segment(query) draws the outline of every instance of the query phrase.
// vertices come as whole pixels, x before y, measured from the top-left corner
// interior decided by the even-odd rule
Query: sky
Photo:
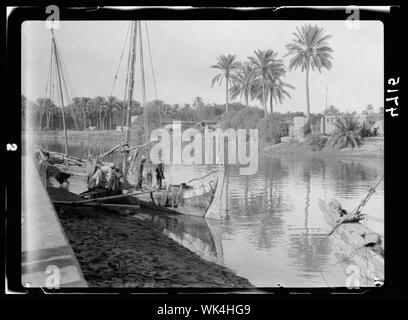
[[[326,105],[326,86],[328,105],[333,105],[342,111],[363,111],[369,103],[376,108],[383,106],[383,81],[384,75],[383,60],[383,24],[378,21],[359,21],[359,29],[349,29],[344,21],[244,21],[146,21],[157,88],[158,98],[168,103],[192,103],[195,97],[199,96],[207,103],[225,103],[225,87],[217,85],[211,86],[211,81],[218,71],[209,67],[216,64],[216,57],[222,54],[235,54],[242,63],[258,49],[272,49],[282,58],[287,67],[290,57],[283,57],[287,52],[285,46],[294,39],[293,32],[300,26],[307,23],[316,24],[324,29],[330,35],[329,44],[334,51],[331,71],[311,72],[309,81],[310,89],[311,113],[323,112]],[[61,21],[59,29],[55,33],[68,73],[72,96],[86,96],[90,97],[110,95],[130,22],[126,21]],[[22,27],[22,93],[31,100],[44,97],[50,61],[51,33],[43,21],[25,21]],[[295,90],[290,90],[291,99],[287,99],[280,105],[274,107],[277,112],[304,111],[306,103],[305,74],[298,69],[287,73],[284,80],[294,86]],[[142,32],[146,81],[146,96],[148,101],[155,99],[154,88],[145,27],[145,22],[142,22]],[[116,97],[123,99],[125,84],[128,46],[126,45],[113,92]],[[134,100],[141,101],[139,54],[137,54]],[[260,106],[259,102],[253,101],[251,105]]]

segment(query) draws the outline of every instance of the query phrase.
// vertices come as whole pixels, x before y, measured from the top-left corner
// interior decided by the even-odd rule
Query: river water
[[[347,210],[355,208],[383,173],[383,159],[357,159],[274,157],[260,154],[258,172],[251,176],[240,176],[238,167],[229,166],[227,172],[227,195],[224,205],[227,209],[227,217],[223,222],[187,216],[164,216],[145,211],[136,212],[135,218],[143,219],[158,227],[167,235],[207,260],[226,266],[258,287],[343,287],[347,284],[344,270],[337,261],[331,239],[326,235],[330,230],[318,205],[318,198],[325,199],[337,198]],[[382,180],[376,191],[361,212],[368,215],[364,222],[371,230],[384,234],[384,186]],[[207,166],[176,166],[166,166],[166,177],[170,183],[179,183],[204,174],[213,167]],[[115,144],[111,142],[101,142],[95,143],[70,141],[70,155],[85,157],[89,148],[98,154],[108,150]],[[68,187],[71,192],[78,193],[86,190],[85,177],[72,177]],[[50,139],[43,139],[42,145],[51,150],[63,152],[62,140]]]

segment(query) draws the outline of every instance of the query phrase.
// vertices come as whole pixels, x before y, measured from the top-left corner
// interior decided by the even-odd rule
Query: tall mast
[[[62,88],[62,84],[61,73],[60,68],[61,68],[59,59],[58,54],[58,52],[53,29],[51,29],[53,48],[54,46],[54,53],[55,57],[58,80],[60,92],[61,105],[62,109],[62,118],[63,126],[65,141],[65,155],[69,156],[68,155],[68,142],[66,128],[64,110],[63,92]]]
[[[147,125],[146,108],[146,104],[145,83],[144,67],[143,56],[142,36],[141,27],[141,23],[142,22],[138,21],[139,27],[139,39],[140,47],[139,45],[140,53],[140,60],[141,78],[142,98],[142,105],[145,109],[144,116],[144,123],[145,137],[145,141],[149,140],[148,139],[148,129]]]
[[[134,77],[135,62],[136,54],[136,46],[137,28],[137,24],[134,20],[132,28],[132,35],[131,33],[132,40],[130,50],[131,50],[131,54],[129,78],[128,96],[127,111],[126,117],[125,136],[125,141],[128,145],[130,136],[130,112],[133,95]],[[127,166],[127,158],[129,151],[124,152],[123,165],[123,172],[126,176]]]

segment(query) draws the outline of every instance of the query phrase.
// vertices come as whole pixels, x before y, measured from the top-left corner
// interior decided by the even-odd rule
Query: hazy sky
[[[217,70],[209,67],[216,62],[217,55],[235,53],[242,62],[257,49],[274,49],[287,65],[290,57],[282,58],[286,52],[285,45],[291,41],[296,27],[308,22],[304,21],[147,21],[152,54],[153,65],[158,91],[158,98],[168,103],[191,103],[196,96],[201,96],[206,103],[225,103],[225,87],[216,85],[211,89],[211,79],[217,74]],[[311,112],[320,112],[325,108],[326,86],[328,86],[328,105],[333,104],[341,110],[363,110],[369,103],[377,107],[383,105],[383,24],[377,21],[360,21],[360,29],[348,29],[344,21],[310,21],[324,28],[333,37],[328,41],[333,50],[333,66],[330,71],[314,72],[310,74]],[[71,80],[72,96],[109,96],[126,35],[130,21],[91,21],[87,22],[63,21],[55,32]],[[51,34],[42,21],[28,21],[23,24],[22,33],[22,93],[32,100],[44,95],[49,66],[50,56]],[[305,74],[297,70],[288,73],[285,80],[297,88],[290,91],[292,97],[274,109],[282,112],[291,111],[305,111]],[[145,71],[146,75],[147,101],[155,98],[144,22],[142,22]],[[127,62],[127,48],[126,48],[113,94],[123,100],[125,81],[125,70]],[[134,99],[141,101],[139,60],[137,62]],[[260,105],[255,100],[251,105]]]

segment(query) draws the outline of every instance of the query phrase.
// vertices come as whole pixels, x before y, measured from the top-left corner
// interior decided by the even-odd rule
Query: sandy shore
[[[59,217],[71,245],[76,255],[88,285],[92,287],[206,287],[246,288],[252,287],[248,280],[238,276],[228,269],[213,263],[206,261],[168,237],[148,223],[135,218],[128,214],[102,209],[56,206]],[[77,196],[65,190],[50,187],[48,191],[52,200],[77,200]]]

